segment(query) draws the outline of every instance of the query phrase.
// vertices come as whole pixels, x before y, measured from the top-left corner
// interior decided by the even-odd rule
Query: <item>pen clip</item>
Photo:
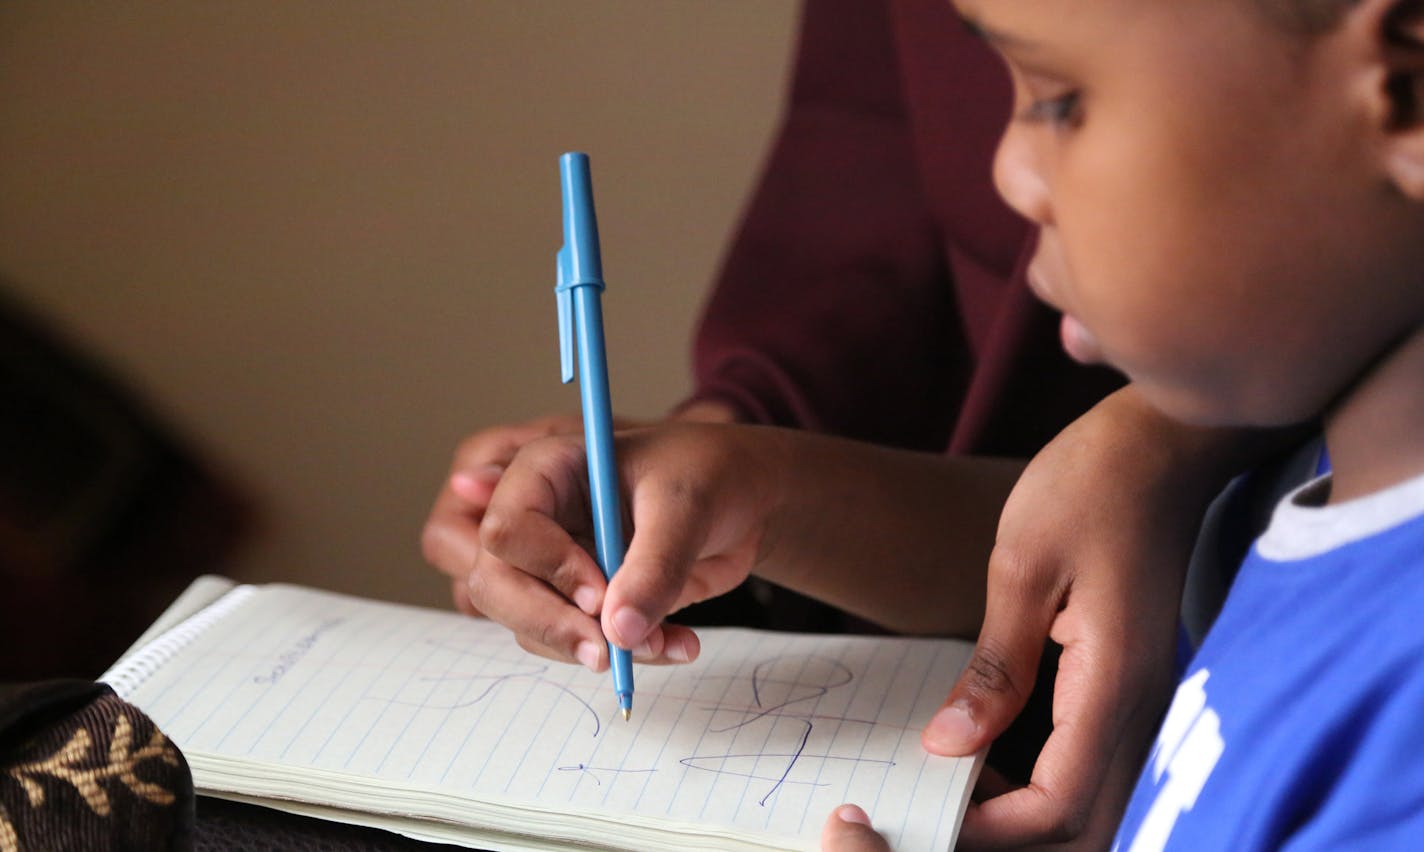
[[[568,383],[574,378],[574,353],[576,333],[573,305],[573,288],[592,285],[602,291],[605,287],[601,269],[601,255],[593,199],[588,157],[582,152],[568,152],[560,157],[560,168],[564,242],[557,254],[557,272],[556,297],[558,317],[562,382]]]
[[[557,252],[557,270],[556,299],[561,368],[561,382],[570,383],[574,378],[575,326],[573,315],[572,290],[568,282],[570,277],[568,251],[567,245]]]

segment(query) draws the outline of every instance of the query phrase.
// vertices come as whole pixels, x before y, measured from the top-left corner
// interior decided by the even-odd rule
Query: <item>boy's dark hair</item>
[[[1346,8],[1354,4],[1355,0],[1252,0],[1269,18],[1293,31],[1305,34],[1315,34],[1327,31],[1335,25]]]

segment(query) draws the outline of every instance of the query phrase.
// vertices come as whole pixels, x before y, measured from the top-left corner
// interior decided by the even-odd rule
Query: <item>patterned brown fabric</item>
[[[188,765],[179,751],[144,713],[115,696],[107,686],[83,681],[60,680],[28,684],[0,684],[0,852],[31,850],[174,850],[191,849],[195,797]]]

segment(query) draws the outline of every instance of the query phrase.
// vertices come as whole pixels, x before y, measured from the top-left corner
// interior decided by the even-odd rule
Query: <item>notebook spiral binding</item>
[[[120,698],[127,700],[163,665],[204,632],[243,604],[256,593],[257,587],[250,585],[239,585],[228,591],[220,598],[155,638],[133,654],[117,663],[98,680],[109,685]]]

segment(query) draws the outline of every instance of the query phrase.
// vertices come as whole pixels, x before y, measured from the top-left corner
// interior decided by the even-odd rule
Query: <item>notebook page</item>
[[[971,777],[972,761],[927,756],[919,746],[919,730],[941,702],[970,653],[968,643],[893,638],[829,637],[723,629],[703,631],[703,657],[688,667],[638,667],[632,720],[621,720],[609,677],[528,655],[498,625],[449,613],[366,600],[291,586],[264,586],[185,644],[124,696],[146,711],[185,753],[245,759],[380,782],[384,789],[430,791],[510,805],[546,819],[550,810],[593,818],[599,825],[668,823],[716,835],[777,837],[791,848],[814,848],[827,813],[845,800],[861,804],[896,848],[947,849]]]

